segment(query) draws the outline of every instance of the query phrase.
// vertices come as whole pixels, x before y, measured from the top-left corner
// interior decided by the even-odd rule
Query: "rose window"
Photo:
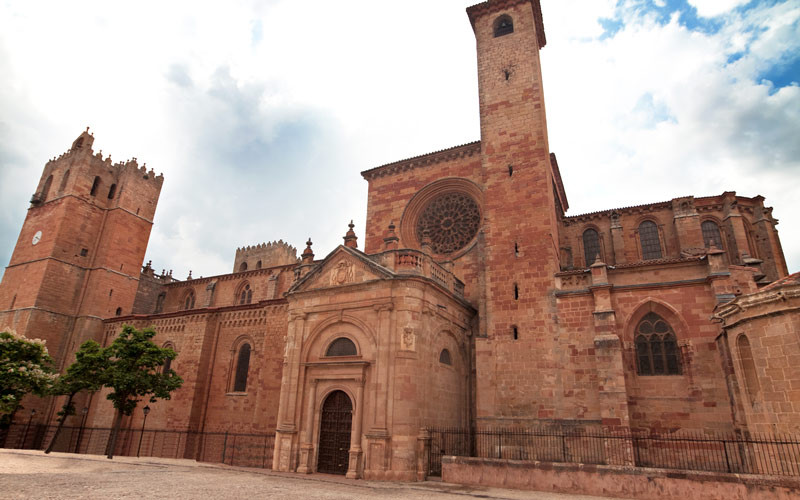
[[[464,248],[475,236],[480,225],[481,215],[477,203],[468,195],[458,192],[451,192],[436,197],[427,204],[418,219],[416,226],[416,236],[419,241],[423,241],[423,235],[427,234],[434,252],[438,254],[448,254]]]

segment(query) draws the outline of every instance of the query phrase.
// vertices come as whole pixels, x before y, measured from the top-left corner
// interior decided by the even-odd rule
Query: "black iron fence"
[[[429,475],[441,475],[441,457],[447,455],[532,461],[617,465],[706,471],[791,476],[800,476],[800,439],[796,436],[749,433],[745,435],[727,434],[711,434],[684,431],[663,435],[657,434],[582,428],[480,428],[472,430],[460,428],[429,428],[430,442],[428,457]]]
[[[187,458],[201,461],[248,467],[271,468],[275,435],[271,433],[260,434],[250,433],[181,431],[175,430],[122,429],[116,443],[114,455],[171,458]],[[53,451],[86,454],[105,454],[111,431],[109,427],[85,427],[64,425],[53,446]],[[0,447],[23,449],[45,449],[54,437],[56,425],[40,425],[12,424],[0,437]]]

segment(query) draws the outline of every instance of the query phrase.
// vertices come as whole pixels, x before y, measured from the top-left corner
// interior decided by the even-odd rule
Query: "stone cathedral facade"
[[[124,324],[156,327],[158,342],[179,352],[172,366],[186,381],[171,401],[154,403],[148,427],[195,431],[276,432],[273,469],[285,471],[346,473],[349,477],[410,480],[420,477],[420,440],[426,426],[566,426],[602,429],[794,432],[800,430],[800,285],[797,275],[789,275],[772,214],[762,197],[744,197],[732,192],[571,215],[556,156],[549,150],[539,52],[546,42],[539,0],[491,0],[466,9],[476,37],[481,140],[362,171],[369,185],[365,235],[360,243],[351,223],[342,244],[325,255],[315,255],[310,239],[301,253],[283,241],[238,248],[230,274],[181,281],[142,265],[163,179],[132,161],[114,164],[92,149],[94,137],[86,130],[65,154],[47,162],[0,289],[0,327],[45,339],[63,370],[80,344],[89,337],[108,345]],[[88,401],[88,425],[110,425],[111,404],[99,393]],[[55,419],[56,401],[31,401],[43,422]],[[139,426],[142,416],[136,412],[124,425]]]

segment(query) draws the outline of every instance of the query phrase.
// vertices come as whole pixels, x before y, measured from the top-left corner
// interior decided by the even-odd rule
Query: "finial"
[[[429,254],[432,253],[431,240],[429,234],[429,229],[424,229],[422,234],[421,243],[420,241],[421,246],[420,250],[425,253]]]
[[[355,235],[354,228],[355,226],[352,219],[348,225],[349,229],[344,237],[344,246],[355,249],[357,248],[357,236]]]
[[[306,243],[307,247],[302,254],[302,264],[309,264],[313,263],[314,254],[311,248],[312,244],[313,244],[311,238],[309,237]]]
[[[192,270],[190,270],[188,275],[187,280],[191,280],[193,279],[192,276]]]
[[[88,133],[90,128],[88,125],[86,128],[86,133]]]
[[[384,250],[392,250],[397,248],[399,240],[395,232],[395,226],[393,221],[390,221],[388,228],[388,232],[387,237],[384,238]]]

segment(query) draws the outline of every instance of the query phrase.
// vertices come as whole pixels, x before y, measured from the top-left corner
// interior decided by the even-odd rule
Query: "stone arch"
[[[689,338],[689,328],[681,313],[672,306],[665,302],[656,298],[648,297],[635,306],[631,314],[626,320],[624,324],[623,335],[623,341],[632,343],[635,335],[635,330],[640,321],[649,313],[652,312],[660,316],[670,324],[678,340],[679,348],[682,340]]]
[[[323,359],[326,347],[337,337],[346,337],[355,343],[359,357],[370,358],[374,355],[377,345],[375,332],[368,325],[359,319],[348,315],[340,315],[336,314],[319,323],[309,335],[301,353],[301,361],[306,362],[312,359]]]

